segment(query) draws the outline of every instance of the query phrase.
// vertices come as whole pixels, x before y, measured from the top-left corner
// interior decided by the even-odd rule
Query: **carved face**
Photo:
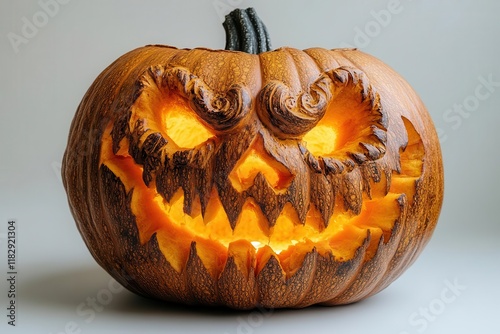
[[[200,49],[188,50],[151,46],[133,51],[119,59],[98,78],[80,106],[70,137],[63,168],[65,183],[76,220],[89,247],[98,261],[131,290],[154,297],[191,303],[223,304],[238,308],[249,308],[259,304],[272,307],[300,307],[316,303],[337,304],[352,302],[377,292],[398,276],[414,258],[431,234],[437,219],[442,198],[442,169],[437,138],[425,108],[405,82],[382,63],[358,51],[311,49],[303,51],[287,48],[257,55]],[[78,142],[82,129],[99,129],[101,135],[92,147],[92,154],[72,159],[69,153]],[[82,191],[91,195],[86,201]]]

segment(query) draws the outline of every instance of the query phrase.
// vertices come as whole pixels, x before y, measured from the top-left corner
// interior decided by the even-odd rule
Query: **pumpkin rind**
[[[261,305],[265,307],[302,307],[319,303],[330,305],[355,302],[380,291],[400,275],[416,258],[431,236],[437,221],[443,197],[443,170],[438,139],[431,120],[423,104],[407,83],[385,64],[358,50],[293,49],[284,48],[256,55],[229,51],[200,49],[184,50],[162,46],[146,46],[125,54],[108,67],[94,82],[81,102],[71,126],[68,144],[63,161],[62,174],[71,210],[81,234],[97,262],[128,289],[145,296],[190,304],[225,305],[233,308],[248,309]],[[141,180],[146,188],[154,188],[168,203],[180,188],[184,193],[183,212],[191,214],[198,199],[204,216],[215,189],[232,228],[236,227],[247,198],[252,197],[269,223],[262,228],[270,233],[288,202],[296,210],[298,223],[304,225],[312,205],[319,211],[324,230],[339,207],[356,217],[362,214],[363,202],[382,196],[408,182],[414,185],[414,195],[402,194],[397,198],[398,214],[391,228],[377,240],[368,227],[366,236],[351,258],[343,259],[313,246],[301,255],[301,264],[286,271],[277,254],[263,248],[243,256],[239,250],[252,245],[229,243],[224,254],[210,255],[216,266],[205,266],[201,241],[192,240],[179,266],[167,260],[162,250],[165,240],[153,232],[148,238],[139,228],[131,204],[134,191],[101,157],[106,140],[110,141],[111,152],[118,154],[124,140],[130,143],[128,153],[141,168]],[[202,122],[225,140],[210,139],[203,145],[169,154],[160,150],[170,143],[160,132],[140,120],[131,125],[132,106],[148,92],[146,85],[155,85],[186,100]],[[361,107],[358,115],[367,115],[372,125],[359,144],[329,157],[316,157],[302,144],[293,144],[320,121],[336,95]],[[236,191],[228,177],[242,155],[255,144],[295,176],[284,192],[275,192],[261,173],[255,177],[253,186],[242,192]],[[412,181],[401,177],[406,155],[423,155],[421,173]],[[294,100],[290,105],[282,102],[290,98]],[[280,117],[272,118],[278,109]],[[311,122],[301,122],[304,116]]]

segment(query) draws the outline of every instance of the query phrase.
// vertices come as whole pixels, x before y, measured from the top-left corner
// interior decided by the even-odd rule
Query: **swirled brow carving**
[[[331,98],[332,84],[331,80],[328,76],[322,75],[319,79],[312,83],[307,91],[294,96],[290,88],[280,81],[270,81],[261,91],[258,98],[258,106],[257,111],[263,123],[268,127],[273,130],[274,134],[282,138],[299,137],[314,127],[323,116]]]
[[[344,66],[324,72],[311,84],[307,90],[296,95],[292,94],[291,89],[281,82],[273,81],[267,84],[261,91],[258,97],[257,111],[262,121],[278,137],[283,139],[302,138],[319,124],[330,127],[332,131],[338,134],[334,150],[320,154],[316,154],[307,149],[305,143],[299,143],[300,148],[311,168],[317,172],[334,173],[350,172],[354,167],[366,161],[379,159],[385,154],[387,138],[387,116],[384,110],[379,96],[363,72],[352,67]]]
[[[222,133],[234,130],[237,126],[249,113],[252,104],[252,100],[247,88],[239,84],[232,85],[226,92],[222,93],[215,92],[198,77],[183,67],[176,67],[168,68],[156,66],[149,69],[147,74],[153,77],[160,88],[166,89],[177,92],[178,94],[187,99],[190,105],[197,115],[211,128],[217,132]]]

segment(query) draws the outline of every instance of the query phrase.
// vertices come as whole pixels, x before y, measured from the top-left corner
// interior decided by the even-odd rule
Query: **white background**
[[[231,0],[183,1],[121,1],[73,0],[53,8],[49,16],[37,1],[0,1],[0,262],[2,270],[0,289],[0,332],[5,333],[291,333],[458,333],[499,333],[500,261],[498,200],[500,156],[498,148],[500,116],[500,1],[401,0],[395,11],[389,0],[353,1],[253,1]],[[190,48],[198,46],[224,48],[222,18],[234,6],[255,8],[268,27],[274,47],[292,46],[297,48],[355,46],[379,58],[397,70],[420,94],[441,133],[446,183],[445,200],[439,224],[430,243],[416,263],[390,287],[370,299],[350,306],[277,311],[270,313],[191,308],[154,302],[117,289],[108,275],[94,262],[79,235],[69,211],[60,176],[60,164],[72,118],[81,98],[96,76],[117,57],[134,48],[148,44],[166,44]],[[18,308],[16,327],[7,326],[6,242],[7,220],[18,220]],[[102,297],[106,291],[114,291],[111,301],[93,314],[76,311],[91,298]],[[36,31],[23,29],[27,22],[40,24]],[[15,35],[25,39],[17,46],[9,40]],[[387,9],[394,10],[389,16],[380,16]],[[494,84],[477,88],[486,80]]]

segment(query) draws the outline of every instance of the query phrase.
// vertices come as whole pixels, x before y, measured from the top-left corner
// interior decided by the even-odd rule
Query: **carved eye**
[[[246,88],[235,84],[223,93],[217,93],[212,90],[199,78],[186,69],[181,67],[166,68],[161,66],[153,66],[146,71],[137,83],[136,96],[133,96],[134,103],[130,112],[122,116],[112,131],[114,153],[118,152],[120,140],[126,136],[130,136],[131,144],[130,151],[138,163],[142,163],[143,151],[157,150],[166,145],[175,149],[192,149],[214,138],[219,134],[237,131],[242,121],[249,113],[251,102],[250,96]]]
[[[348,67],[342,67],[325,73],[331,80],[332,96],[322,118],[302,137],[301,146],[312,167],[318,169],[323,167],[329,172],[337,173],[343,171],[345,166],[349,169],[368,160],[376,160],[383,156],[385,152],[387,117],[381,106],[379,96],[374,90],[362,72]]]
[[[182,97],[186,99],[192,109],[203,123],[204,123],[216,133],[224,133],[236,131],[240,123],[249,113],[251,102],[251,98],[247,88],[236,83],[223,93],[216,93],[199,78],[186,69],[179,67],[164,69],[160,67],[151,69],[155,80],[160,87],[165,87],[171,92],[176,92]]]

